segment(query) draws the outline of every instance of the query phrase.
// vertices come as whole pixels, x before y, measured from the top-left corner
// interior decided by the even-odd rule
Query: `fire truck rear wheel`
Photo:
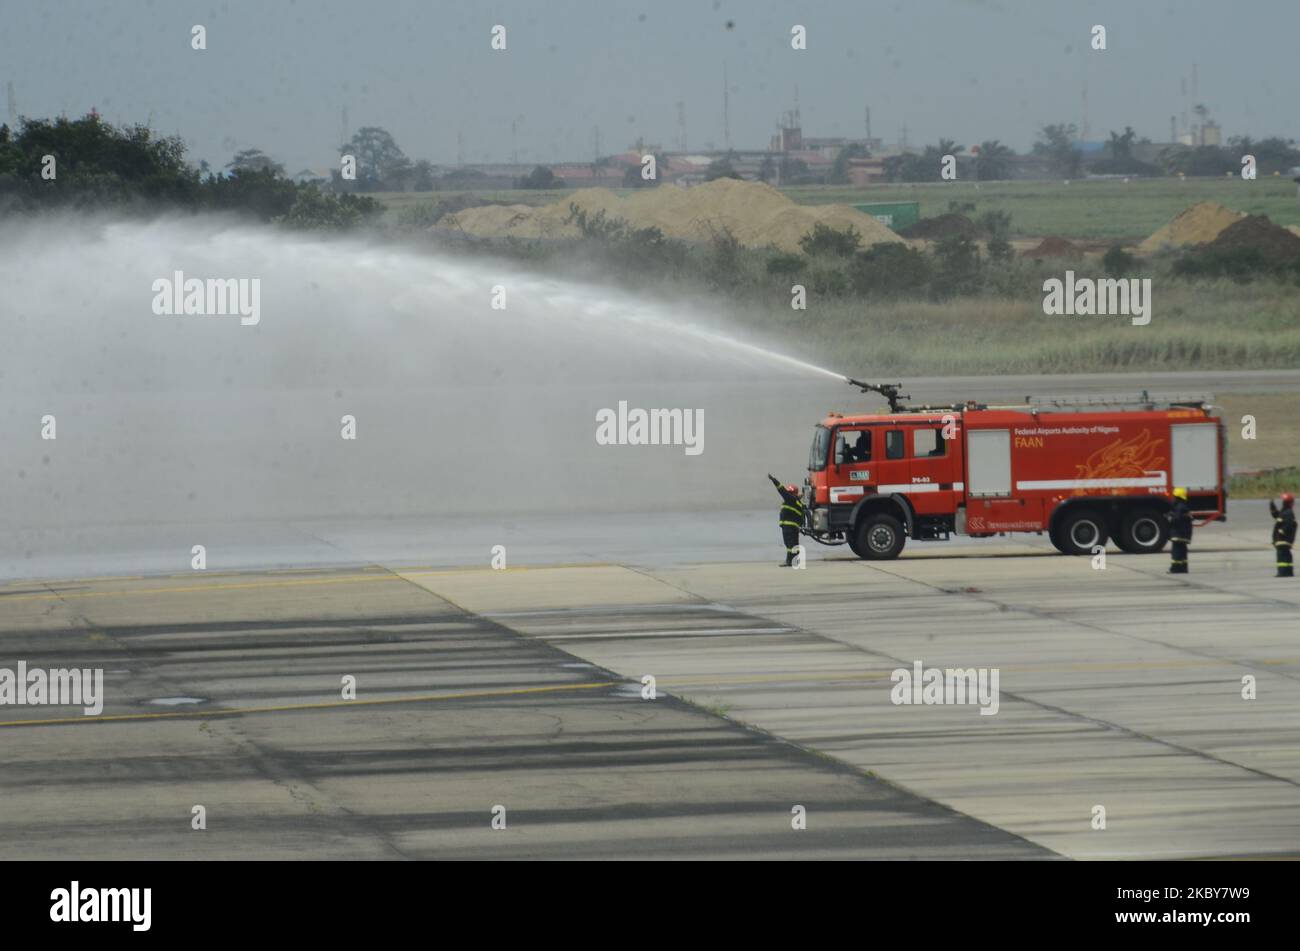
[[[906,540],[902,524],[895,518],[886,514],[875,514],[867,517],[858,524],[854,549],[862,558],[869,560],[889,560],[897,557],[903,548]]]
[[[1105,546],[1107,539],[1105,520],[1101,514],[1090,509],[1082,509],[1066,514],[1057,529],[1053,540],[1059,542],[1057,547],[1066,554],[1077,555],[1092,554],[1095,546]]]
[[[1168,537],[1168,523],[1159,512],[1153,509],[1145,508],[1126,513],[1121,523],[1120,530],[1115,539],[1116,543],[1123,551],[1131,553],[1157,553],[1165,547]]]

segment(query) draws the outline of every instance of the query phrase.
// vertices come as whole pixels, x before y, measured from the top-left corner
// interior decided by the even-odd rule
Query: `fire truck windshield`
[[[811,447],[808,467],[809,471],[821,471],[826,468],[831,436],[831,431],[826,427],[818,425],[815,430],[814,439]]]

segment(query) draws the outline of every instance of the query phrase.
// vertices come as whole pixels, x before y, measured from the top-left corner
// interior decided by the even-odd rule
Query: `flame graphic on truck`
[[[1118,439],[1093,453],[1081,464],[1076,465],[1076,476],[1081,479],[1093,479],[1141,477],[1159,469],[1165,461],[1165,457],[1157,454],[1164,441],[1152,438],[1149,430],[1144,429],[1138,435],[1127,440]],[[1074,491],[1075,495],[1087,494],[1088,489],[1080,488]]]

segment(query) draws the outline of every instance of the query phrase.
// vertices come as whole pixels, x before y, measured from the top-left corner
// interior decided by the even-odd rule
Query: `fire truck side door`
[[[879,439],[879,433],[865,428],[841,428],[837,430],[834,453],[834,476],[829,483],[830,487],[829,496],[832,504],[854,503],[863,497],[867,484],[874,484],[874,455],[877,451],[874,440]]]
[[[900,426],[881,429],[877,428],[872,437],[881,444],[875,451],[875,462],[872,481],[881,494],[907,492],[911,484],[911,479],[907,448],[907,430]]]
[[[938,514],[952,511],[951,494],[954,482],[961,479],[955,454],[956,440],[944,440],[942,433],[942,425],[926,423],[915,427],[907,434],[911,443],[910,478],[910,498],[919,514]]]

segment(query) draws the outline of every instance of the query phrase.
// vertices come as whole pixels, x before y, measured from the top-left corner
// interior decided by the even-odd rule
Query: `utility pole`
[[[724,144],[726,151],[730,151],[731,147],[730,129],[729,122],[729,94],[726,63],[724,62],[723,104]]]

